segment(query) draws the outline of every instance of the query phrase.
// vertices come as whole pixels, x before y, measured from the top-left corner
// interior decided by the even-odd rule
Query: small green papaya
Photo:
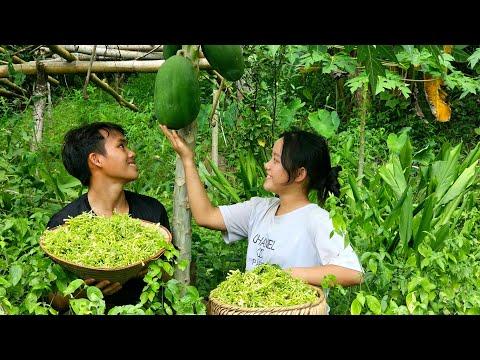
[[[178,50],[182,49],[182,45],[163,45],[163,55],[165,60],[166,60],[172,56],[176,55]]]
[[[178,130],[188,125],[196,119],[200,109],[200,87],[197,72],[191,60],[179,55],[174,55],[165,61],[165,62],[158,70],[155,81],[154,98],[154,113],[159,122],[165,125],[169,128]]]
[[[227,80],[236,81],[240,79],[244,72],[245,63],[244,62],[242,49],[240,45],[201,45],[202,50],[207,60],[212,67],[214,69]]]

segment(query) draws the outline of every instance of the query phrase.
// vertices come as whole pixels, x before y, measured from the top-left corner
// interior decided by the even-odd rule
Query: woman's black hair
[[[116,124],[108,122],[96,122],[69,130],[65,135],[62,150],[62,161],[68,173],[78,179],[84,186],[88,186],[90,182],[91,174],[88,164],[88,155],[93,152],[105,155],[105,139],[102,135],[99,130],[105,130],[108,136],[110,132],[116,131],[125,136],[125,130],[120,126]]]
[[[327,142],[322,136],[305,131],[295,129],[290,131],[284,132],[281,136],[283,139],[283,148],[281,156],[281,163],[287,172],[289,177],[288,182],[292,182],[301,167],[306,169],[308,181],[307,190],[307,194],[313,189],[318,191],[317,195],[319,203],[323,204],[327,198],[329,191],[338,197],[340,193],[340,185],[338,181],[338,174],[341,170],[340,166],[332,167]]]

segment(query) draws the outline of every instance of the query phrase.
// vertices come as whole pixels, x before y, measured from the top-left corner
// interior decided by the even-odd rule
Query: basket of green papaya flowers
[[[278,265],[263,264],[243,273],[239,270],[230,271],[226,279],[210,292],[208,306],[208,315],[322,315],[327,314],[327,305],[324,293],[321,288],[310,285],[299,279],[293,277],[286,271],[281,269]]]
[[[122,284],[136,276],[148,266],[149,262],[159,258],[166,251],[174,251],[171,232],[159,224],[133,218],[126,214],[115,213],[110,217],[98,216],[91,212],[67,219],[63,225],[45,231],[40,238],[39,242],[42,249],[51,259],[83,279],[93,278],[99,281],[106,280]]]

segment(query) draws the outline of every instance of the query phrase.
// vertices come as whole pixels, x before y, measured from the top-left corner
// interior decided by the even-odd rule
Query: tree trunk
[[[177,153],[176,160],[176,170],[175,175],[174,198],[173,221],[173,242],[179,250],[181,260],[188,259],[188,265],[183,271],[177,268],[175,270],[174,278],[185,284],[190,284],[191,241],[192,236],[191,219],[191,212],[187,194],[184,168],[181,160]],[[179,130],[179,134],[184,138],[188,146],[193,150],[195,146],[195,140],[197,129],[197,124],[195,120],[194,122],[186,127]]]
[[[180,260],[188,259],[188,265],[183,271],[176,267],[173,278],[186,285],[190,284],[191,243],[192,236],[191,219],[191,212],[187,194],[184,167],[177,153],[176,160],[176,166],[174,192],[173,215],[173,243],[179,249],[180,255]],[[195,120],[188,126],[179,130],[179,134],[184,138],[187,144],[191,149],[195,149],[195,141],[197,129],[197,121]],[[194,46],[188,45],[182,45],[187,58],[196,59]]]
[[[41,142],[43,133],[44,117],[44,112],[45,108],[48,89],[47,86],[47,79],[43,63],[37,61],[37,80],[35,84],[33,95],[33,107],[34,109],[33,114],[35,123],[34,128],[34,135],[32,141],[31,150],[35,152]]]
[[[367,115],[368,97],[368,83],[366,85],[358,89],[356,95],[360,113],[360,118],[359,141],[359,154],[358,171],[357,176],[359,179],[359,184],[362,184],[361,178],[363,175],[365,156],[364,152],[365,150],[365,131]]]
[[[211,154],[212,160],[217,166],[219,165],[218,158],[218,129],[219,125],[218,110],[218,104],[222,91],[224,84],[224,79],[220,76],[221,78],[219,88],[214,87],[213,94],[212,111],[210,117],[210,123],[212,127],[212,149]]]
[[[218,167],[218,125],[219,127],[218,118],[218,112],[215,106],[216,104],[216,97],[218,97],[217,93],[220,92],[215,88],[214,87],[213,94],[213,100],[212,104],[213,114],[211,122],[212,133],[212,137],[211,158],[213,163]]]

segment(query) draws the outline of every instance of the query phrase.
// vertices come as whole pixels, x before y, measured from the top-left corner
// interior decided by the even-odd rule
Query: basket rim
[[[319,296],[317,300],[313,302],[302,304],[283,307],[282,306],[276,307],[243,307],[224,303],[215,298],[211,298],[210,295],[208,300],[220,306],[234,310],[245,312],[274,311],[285,311],[294,310],[316,306],[320,304],[325,301],[325,295],[323,289],[314,285],[306,284],[314,288]]]
[[[76,263],[71,262],[58,257],[52,254],[52,253],[45,249],[44,244],[43,244],[45,232],[41,236],[39,240],[39,244],[41,248],[48,256],[57,261],[61,262],[70,266],[79,268],[87,270],[98,271],[119,271],[128,269],[136,267],[139,265],[143,266],[149,262],[154,260],[158,258],[165,252],[165,248],[162,248],[156,253],[152,256],[148,258],[126,266],[110,268],[106,268],[86,266]],[[159,223],[156,223],[141,219],[137,219],[144,223],[150,226],[154,226],[158,228],[168,236],[166,240],[167,244],[172,242],[172,235],[170,231],[165,227]],[[65,223],[45,231],[54,231],[66,225]]]

